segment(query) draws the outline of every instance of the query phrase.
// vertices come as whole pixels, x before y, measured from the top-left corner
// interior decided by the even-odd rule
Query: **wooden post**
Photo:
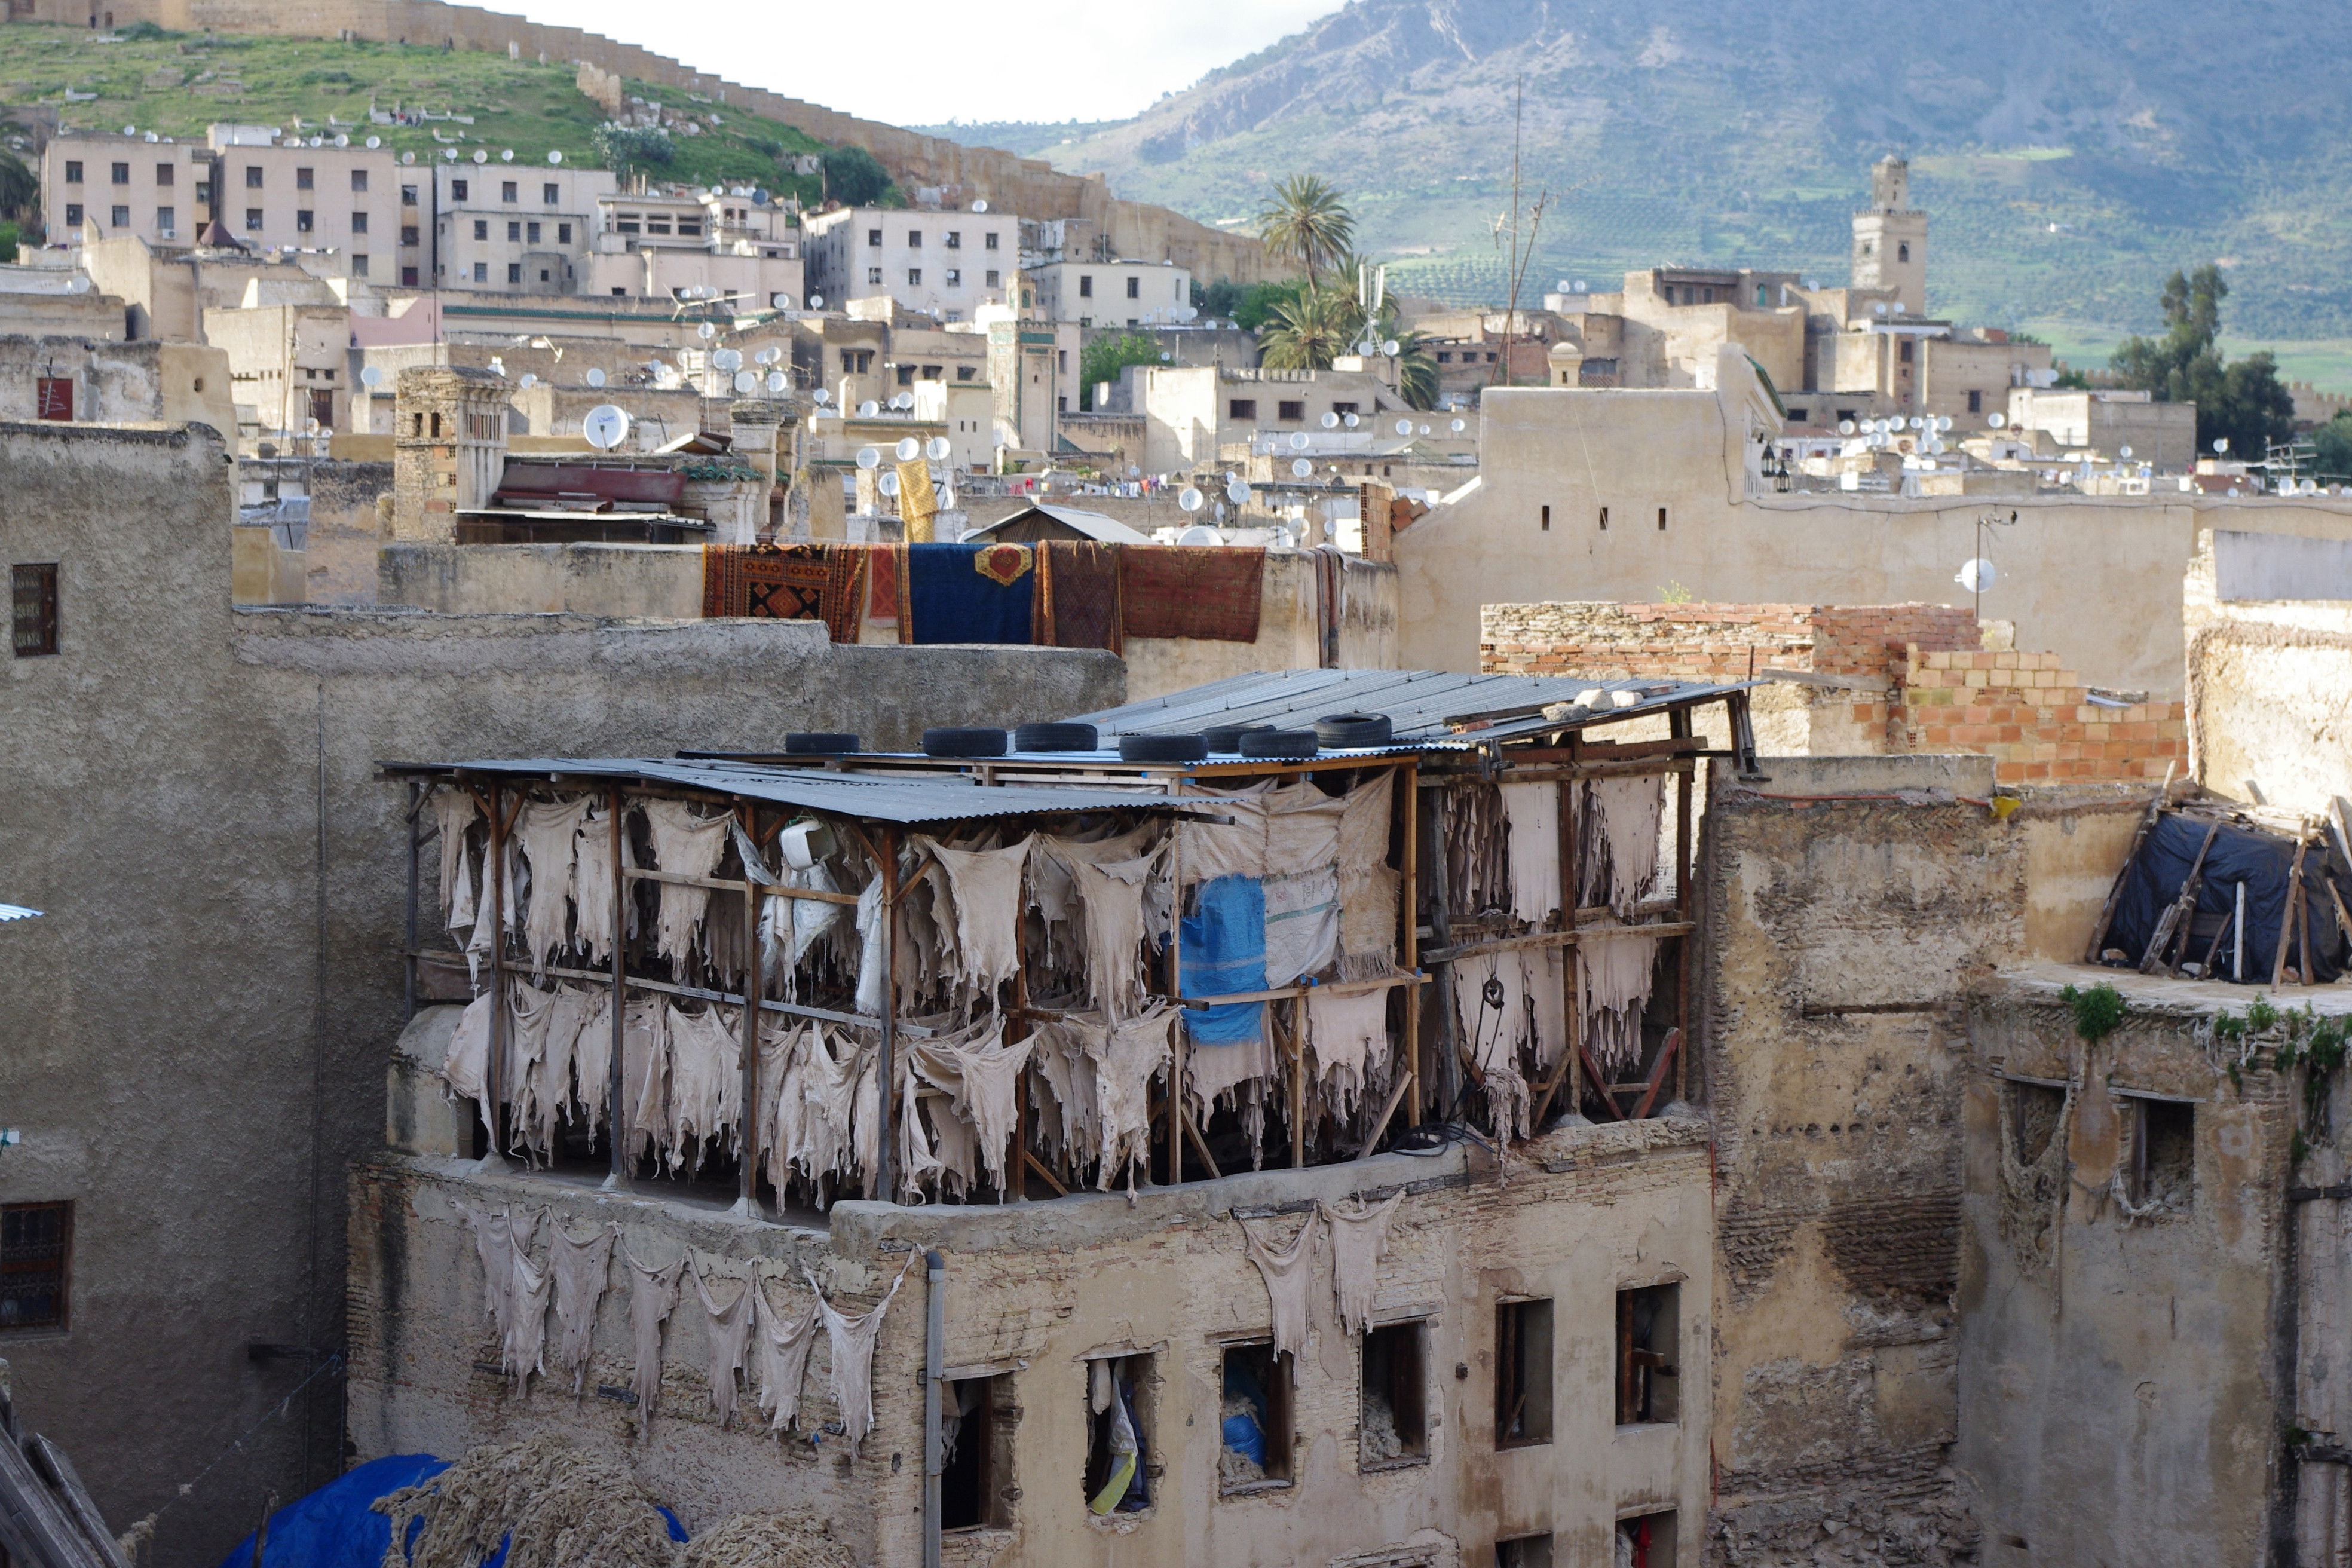
[[[741,1080],[739,1141],[741,1165],[739,1203],[746,1216],[756,1216],[758,1183],[757,1136],[760,1125],[758,1100],[761,1000],[765,990],[758,936],[763,900],[749,863],[744,869],[744,928],[746,963],[742,992],[744,1002],[741,1022]],[[738,806],[747,847],[757,844],[757,807],[747,802]],[[786,906],[787,920],[791,919],[791,905]]]
[[[1292,1169],[1303,1168],[1306,1123],[1306,1090],[1304,1060],[1306,997],[1293,998],[1290,1003],[1288,1037],[1291,1057],[1291,1142]],[[1269,1023],[1278,1004],[1271,1003],[1267,1005]]]
[[[1695,904],[1694,888],[1693,795],[1696,761],[1685,757],[1676,773],[1676,855],[1677,922],[1686,925],[1693,923]],[[1690,933],[1672,939],[1675,942],[1678,979],[1675,1028],[1684,1047],[1676,1052],[1675,1065],[1675,1100],[1679,1103],[1686,1099],[1690,1031],[1690,1010],[1696,944]],[[1675,737],[1688,737],[1692,729],[1690,709],[1676,709],[1670,719],[1670,731]]]
[[[1182,1131],[1186,1114],[1182,1102],[1187,1051],[1187,1026],[1182,1016],[1181,938],[1181,931],[1183,894],[1181,827],[1171,828],[1177,837],[1170,850],[1171,879],[1173,888],[1169,952],[1171,994],[1179,1000],[1179,1016],[1172,1033],[1169,1071],[1168,1156],[1168,1179],[1170,1185],[1181,1185]]]
[[[420,820],[422,809],[432,795],[431,786],[412,781],[408,788],[406,889],[404,934],[404,1022],[413,1019],[416,1011],[419,938],[418,934],[420,853]],[[446,910],[438,918],[446,921]]]
[[[2275,988],[2283,984],[2288,949],[2294,929],[2294,917],[2297,906],[2301,901],[2302,869],[2307,841],[2299,839],[2291,867],[2286,904],[2284,912],[2275,951],[2272,985]]]
[[[492,998],[489,1060],[485,1077],[485,1101],[482,1111],[488,1136],[485,1161],[502,1153],[502,1116],[506,1058],[508,1047],[508,1005],[505,984],[505,847],[507,822],[503,785],[493,782],[490,787],[490,825],[488,850],[491,864],[490,894],[493,942],[490,952],[490,987]]]
[[[895,828],[878,828],[881,846],[882,907],[885,994],[881,1006],[877,1068],[884,1123],[878,1147],[874,1196],[884,1202],[898,1202],[893,1194],[894,1141],[903,1127],[897,1104],[895,1068],[895,1022],[898,961],[897,923],[898,833]]]
[[[1404,971],[1418,975],[1418,848],[1420,820],[1416,759],[1402,767],[1402,874],[1401,880],[1401,953]],[[1412,1126],[1422,1121],[1419,1089],[1423,1081],[1419,1050],[1420,1017],[1424,996],[1420,986],[1414,985],[1404,988],[1402,1069],[1407,1078]]]
[[[608,1068],[608,1106],[609,1173],[607,1185],[617,1189],[625,1181],[629,1167],[626,1151],[625,1034],[625,953],[628,920],[625,900],[633,895],[624,871],[624,795],[617,783],[608,791],[610,849],[612,864],[613,927],[611,954],[611,1040]]]
[[[1013,1151],[1005,1163],[1010,1189],[1008,1195],[1015,1202],[1026,1202],[1028,1105],[1031,1070],[1026,1063],[1016,1077]],[[1018,1038],[1007,1038],[1006,1045],[1016,1044],[1034,1032],[1034,1025],[1030,1015],[1030,996],[1026,980],[1025,951],[1020,941],[1021,932],[1016,926],[1016,966],[1013,981],[1014,1004],[1010,1031],[1018,1031]]]
[[[1451,963],[1442,961],[1433,965],[1431,979],[1438,1016],[1430,1087],[1433,1103],[1432,1121],[1449,1121],[1460,1098]],[[1451,808],[1451,779],[1433,790],[1429,815],[1431,884],[1430,918],[1433,942],[1442,950],[1450,946],[1450,886],[1446,844],[1446,819]]]

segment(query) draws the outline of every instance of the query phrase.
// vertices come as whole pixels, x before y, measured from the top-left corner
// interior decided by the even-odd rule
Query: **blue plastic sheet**
[[[1265,990],[1265,901],[1262,882],[1249,877],[1227,876],[1203,882],[1197,890],[1195,912],[1181,921],[1181,994],[1191,998]],[[1198,1047],[1252,1045],[1263,1039],[1265,1004],[1252,1001],[1184,1011],[1184,1019],[1190,1040]]]

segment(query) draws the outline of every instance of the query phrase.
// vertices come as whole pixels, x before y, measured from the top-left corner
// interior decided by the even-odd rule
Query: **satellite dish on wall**
[[[1235,479],[1226,486],[1226,499],[1237,509],[1245,506],[1252,498],[1252,491],[1248,483]]]
[[[1294,450],[1305,450],[1310,444],[1310,438],[1305,432],[1297,432],[1290,437],[1289,444]]]
[[[2215,438],[2213,445],[2213,450],[2218,454],[2224,454],[2229,450],[2230,443],[2226,437]]]
[[[1360,416],[1352,412],[1344,416],[1342,423],[1348,429],[1354,429],[1359,427],[1361,422]]]
[[[870,471],[879,468],[882,456],[877,447],[867,447],[860,449],[856,459],[857,466],[862,469]]]
[[[381,367],[371,364],[363,367],[359,374],[362,384],[371,388],[380,385],[384,378]]]
[[[1979,594],[1991,588],[1997,580],[1998,574],[1992,562],[1979,558],[1966,563],[1956,575],[1956,581],[1968,591]]]
[[[971,205],[971,210],[976,214],[984,214],[990,210],[989,204],[986,199],[981,198],[973,201]]]
[[[1339,428],[1339,416],[1334,412],[1326,412],[1321,417],[1319,422],[1322,427],[1327,430]]]
[[[607,404],[593,407],[583,419],[583,435],[598,450],[610,450],[617,447],[628,435],[631,424],[628,415],[619,407]]]
[[[1315,469],[1311,460],[1301,458],[1293,460],[1291,467],[1294,476],[1302,479],[1310,477]]]
[[[821,310],[824,305],[824,297],[820,294],[811,294],[808,298],[808,304],[811,309]]]
[[[792,309],[792,296],[785,292],[778,292],[772,295],[771,300],[772,308],[780,310],[787,310]]]
[[[1398,437],[1410,437],[1413,430],[1413,423],[1409,419],[1399,419],[1394,425],[1394,432]]]
[[[705,342],[712,341],[717,335],[717,329],[714,323],[706,321],[698,326],[697,336]]]
[[[914,405],[914,399],[911,393],[901,393],[893,397],[891,405],[894,409],[903,412],[911,410]]]
[[[715,367],[723,372],[735,372],[741,368],[743,357],[739,350],[723,348],[713,352],[712,362]]]
[[[2127,444],[2119,448],[2119,457],[2127,459],[2134,456],[2134,448]]]
[[[1401,342],[1394,339],[1384,340],[1381,346],[1381,352],[1384,355],[1394,357],[1400,354],[1402,348]]]
[[[952,452],[952,445],[946,437],[933,437],[926,445],[927,457],[933,461],[946,461]]]
[[[1453,433],[1457,435],[1465,433],[1467,427],[1466,420],[1457,417],[1451,422],[1450,429]]]
[[[551,165],[560,165],[563,160],[563,153],[559,150],[551,150],[547,155],[547,162]]]
[[[472,162],[478,165],[484,164],[488,161],[488,155],[487,150],[478,150],[472,154]]]
[[[765,379],[766,389],[772,395],[781,395],[788,388],[789,379],[783,372],[771,370]]]
[[[831,402],[831,395],[829,390],[820,387],[813,393],[813,401],[817,406],[822,407],[828,405]]]
[[[365,145],[368,149],[373,150],[379,148],[382,143],[381,136],[370,135],[365,142]]]
[[[1188,486],[1180,492],[1178,501],[1180,508],[1189,513],[1197,513],[1203,508],[1204,499],[1202,491],[1196,488]]]
[[[746,370],[736,373],[732,384],[737,392],[748,395],[758,390],[761,384],[761,378],[752,371]]]
[[[894,469],[881,473],[877,488],[883,496],[896,498],[900,492],[900,483],[898,472]]]
[[[534,373],[526,373],[520,378],[519,386],[525,389],[534,387],[538,383],[538,378]]]
[[[513,150],[509,148],[501,151],[500,161],[506,163],[512,163],[514,156]]]
[[[586,372],[585,378],[586,384],[593,388],[600,388],[605,384],[605,373],[600,368],[593,367]]]
[[[1224,541],[1215,529],[1205,525],[1195,525],[1185,529],[1178,535],[1178,544],[1199,546],[1222,544]]]
[[[858,405],[857,413],[861,418],[873,418],[878,416],[882,406],[877,401],[868,399]]]
[[[413,166],[416,157],[412,150],[402,153],[400,159],[401,163],[404,166]]]
[[[347,133],[338,133],[334,140],[334,145],[340,148],[348,147],[351,142]]]
[[[897,459],[901,462],[914,461],[921,453],[921,444],[916,437],[908,437],[898,441],[894,447]]]

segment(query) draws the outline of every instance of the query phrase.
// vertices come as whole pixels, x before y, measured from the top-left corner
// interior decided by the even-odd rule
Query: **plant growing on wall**
[[[2120,1026],[2126,1016],[2126,1005],[2122,994],[2111,984],[2103,983],[2083,990],[2070,984],[2062,991],[2062,997],[2072,1008],[2078,1037],[2088,1043],[2095,1043]]]

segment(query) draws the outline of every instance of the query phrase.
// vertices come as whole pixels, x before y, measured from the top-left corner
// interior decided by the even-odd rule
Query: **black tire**
[[[1129,734],[1120,737],[1118,750],[1122,761],[1132,763],[1189,763],[1205,760],[1209,749],[1206,740],[1201,735]]]
[[[1314,731],[1323,747],[1343,749],[1384,746],[1393,740],[1392,723],[1389,716],[1360,713],[1340,713],[1322,717],[1316,721]]]
[[[925,730],[921,748],[929,756],[955,758],[979,758],[1003,756],[1008,750],[1008,731],[998,728],[943,727]]]
[[[1211,752],[1226,753],[1238,753],[1241,749],[1241,738],[1246,734],[1270,731],[1273,726],[1259,724],[1246,724],[1225,726],[1212,726],[1202,732]]]
[[[842,732],[791,732],[784,737],[784,752],[788,755],[820,755],[859,752],[861,749],[860,739],[856,734]]]
[[[1245,734],[1240,740],[1240,752],[1243,756],[1255,759],[1304,759],[1315,756],[1320,748],[1318,738],[1313,731],[1270,730]]]
[[[1098,749],[1098,736],[1096,728],[1090,724],[1067,722],[1042,722],[1020,725],[1014,732],[1014,750],[1023,752],[1091,752]]]

